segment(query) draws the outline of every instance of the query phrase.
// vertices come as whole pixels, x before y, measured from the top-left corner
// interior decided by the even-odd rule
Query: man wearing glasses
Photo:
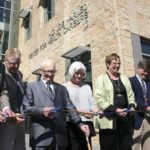
[[[24,124],[24,120],[21,116],[20,113],[20,107],[21,107],[24,94],[24,87],[22,81],[22,74],[19,70],[19,68],[21,61],[21,55],[20,50],[19,50],[16,48],[11,48],[13,49],[8,49],[5,54],[4,62],[5,66],[5,70],[6,82],[8,90],[8,94],[9,100],[1,100],[1,104],[3,113],[7,116],[7,118],[6,122],[0,125],[0,149],[3,150],[25,150],[25,143]]]
[[[31,120],[30,141],[30,145],[32,148],[32,150],[65,150],[67,144],[67,137],[66,124],[65,120],[66,118],[66,114],[70,116],[72,121],[77,124],[81,129],[81,130],[87,134],[89,134],[89,130],[88,126],[83,124],[77,112],[75,107],[70,100],[67,91],[65,87],[55,82],[54,83],[54,78],[56,70],[56,67],[54,61],[50,59],[45,59],[47,60],[44,60],[41,66],[41,76],[40,80],[29,84],[27,88],[27,94],[24,99],[23,104],[24,112],[31,115]]]

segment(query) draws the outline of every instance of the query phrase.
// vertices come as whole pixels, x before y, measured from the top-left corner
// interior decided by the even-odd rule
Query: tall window
[[[149,66],[148,69],[148,78],[150,82],[150,39],[145,38],[141,37],[140,40],[141,38],[141,48],[142,52],[143,60],[145,60],[149,62],[148,65]]]
[[[40,4],[38,5],[41,5],[44,9],[44,22],[48,22],[54,15],[55,7],[55,0],[40,0]]]
[[[2,22],[9,23],[10,19],[11,4],[11,0],[0,0],[0,22]]]
[[[0,58],[1,61],[3,55],[2,55],[8,47],[8,43],[10,42],[8,42],[9,32],[9,26],[10,20],[11,8],[11,4],[12,4],[11,0],[0,0],[0,55],[1,53]]]
[[[141,36],[141,45],[142,55],[150,58],[150,39],[142,38]]]
[[[25,41],[29,40],[31,38],[32,34],[32,30],[31,17],[31,12],[29,12],[27,16],[24,18],[23,23],[24,21],[25,33]]]
[[[139,62],[139,61],[144,60],[148,61],[150,62],[150,43],[150,39],[146,38],[147,37],[142,37],[139,35],[132,33],[131,36],[132,41],[133,51],[134,60],[135,68],[137,68],[137,66]],[[150,67],[149,67],[148,69],[148,75],[149,77],[148,77],[150,80]],[[149,65],[150,66],[150,63],[149,64]]]

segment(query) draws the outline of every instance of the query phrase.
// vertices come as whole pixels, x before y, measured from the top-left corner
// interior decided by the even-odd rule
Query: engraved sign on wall
[[[30,54],[29,55],[29,60],[33,58],[33,57],[37,55],[42,51],[44,51],[47,47],[47,46],[52,44],[64,35],[66,34],[73,29],[81,24],[82,24],[85,30],[88,26],[88,9],[87,4],[83,4],[83,5],[77,7],[75,11],[65,20],[61,21],[62,22],[58,24],[56,28],[52,29],[50,33],[49,32],[48,40],[43,42],[39,47],[39,48],[34,49],[32,53]]]

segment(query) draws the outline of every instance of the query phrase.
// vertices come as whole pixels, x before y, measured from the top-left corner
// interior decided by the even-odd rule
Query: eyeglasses
[[[21,62],[20,61],[12,62],[8,60],[7,61],[9,64],[14,66],[15,65],[19,65]]]
[[[44,74],[51,74],[49,73],[54,74],[56,73],[56,70],[42,70]]]
[[[85,76],[85,73],[79,72],[75,72],[75,75]]]
[[[112,65],[119,65],[120,67],[121,63],[119,62],[112,62]]]

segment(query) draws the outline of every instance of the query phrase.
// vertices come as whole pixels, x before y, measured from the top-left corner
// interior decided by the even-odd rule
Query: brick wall
[[[24,79],[30,81],[34,80],[36,78],[30,73],[33,71],[40,65],[41,61],[45,58],[53,58],[57,63],[57,68],[56,81],[60,82],[64,82],[65,78],[64,71],[65,73],[65,59],[61,57],[64,53],[78,46],[82,46],[91,45],[91,54],[93,85],[98,75],[106,71],[105,62],[105,57],[112,52],[116,52],[120,55],[122,64],[121,71],[129,76],[134,74],[134,62],[132,44],[131,37],[131,33],[138,34],[145,37],[150,38],[150,0],[142,0],[144,1],[136,0],[92,0],[55,0],[55,16],[48,22],[44,24],[43,12],[43,8],[39,4],[39,0],[21,0],[21,8],[27,8],[31,7],[32,11],[32,36],[29,40],[25,42],[24,37],[25,30],[22,26],[22,20],[20,19],[19,47],[22,51],[22,63],[21,68],[24,74]],[[69,19],[69,22],[70,27],[67,31],[63,26],[63,21],[67,25]],[[74,23],[70,22],[69,17],[77,18]],[[80,15],[77,13],[81,13]]]

